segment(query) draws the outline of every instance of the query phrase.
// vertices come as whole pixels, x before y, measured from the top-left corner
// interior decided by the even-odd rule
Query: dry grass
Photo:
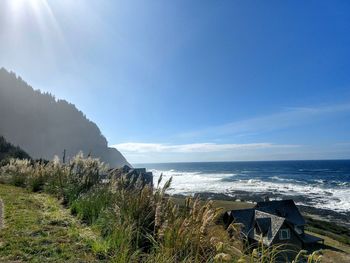
[[[324,242],[325,248],[321,250],[323,255],[322,259],[322,263],[328,263],[332,262],[343,263],[349,263],[350,261],[350,246],[346,244],[340,242],[329,237],[315,233],[307,231],[306,232],[308,233],[324,239]]]
[[[349,263],[350,261],[350,254],[347,254],[340,252],[327,249],[323,251],[323,254],[322,263]]]

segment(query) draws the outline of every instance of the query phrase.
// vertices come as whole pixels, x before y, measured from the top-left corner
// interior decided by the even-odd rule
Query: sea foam
[[[237,174],[233,173],[216,173],[194,172],[178,171],[174,169],[166,170],[151,169],[154,175],[154,181],[156,184],[161,173],[163,176],[163,183],[171,177],[173,178],[171,189],[169,191],[170,194],[179,194],[192,195],[196,193],[210,192],[214,193],[231,195],[236,191],[242,191],[250,193],[271,193],[280,194],[286,197],[301,196],[306,196],[307,202],[298,201],[299,204],[310,205],[316,208],[329,209],[341,212],[350,212],[350,188],[348,183],[339,182],[333,187],[325,184],[325,180],[317,179],[313,180],[313,184],[293,179],[284,178],[277,176],[266,177],[266,180],[253,178],[241,179],[237,178]],[[313,169],[318,172],[325,171],[325,169]]]

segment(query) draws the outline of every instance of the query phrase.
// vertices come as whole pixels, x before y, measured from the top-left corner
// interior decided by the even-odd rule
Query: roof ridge
[[[280,218],[281,219],[286,220],[286,218],[281,216],[278,216],[274,214],[266,212],[259,210],[259,208],[257,208],[254,210],[260,213],[262,213],[268,215],[272,217]]]

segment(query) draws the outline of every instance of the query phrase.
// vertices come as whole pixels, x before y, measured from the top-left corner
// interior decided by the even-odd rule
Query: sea
[[[172,183],[168,194],[179,194],[184,195],[205,194],[209,193],[252,202],[261,200],[267,196],[272,200],[287,199],[291,198],[295,200],[298,205],[305,205],[320,209],[327,209],[348,214],[350,211],[350,160],[322,160],[318,161],[262,161],[240,162],[199,162],[177,163],[138,164],[134,167],[145,167],[149,171],[153,172],[154,178],[154,184],[156,185],[160,175],[163,174],[163,183],[172,176]]]

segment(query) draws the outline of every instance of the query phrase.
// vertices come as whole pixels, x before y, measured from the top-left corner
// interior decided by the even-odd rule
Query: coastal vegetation
[[[284,249],[279,247],[267,248],[261,245],[254,249],[247,249],[239,235],[240,225],[230,224],[228,232],[220,222],[222,209],[214,205],[213,201],[202,202],[198,199],[187,198],[182,206],[165,194],[171,185],[171,179],[161,186],[161,177],[155,187],[143,184],[141,180],[128,179],[122,175],[109,177],[107,181],[100,180],[107,172],[108,167],[97,159],[91,157],[85,158],[80,153],[65,165],[56,158],[49,162],[31,162],[27,160],[13,159],[1,168],[0,177],[2,183],[28,189],[24,192],[9,186],[2,186],[1,196],[7,206],[12,192],[28,204],[20,209],[6,208],[6,219],[12,218],[15,213],[20,218],[9,220],[8,224],[18,224],[15,228],[26,231],[27,227],[36,228],[39,236],[43,236],[42,244],[63,244],[61,250],[48,252],[40,249],[40,245],[24,246],[25,240],[13,243],[5,238],[13,228],[1,232],[1,239],[0,255],[4,258],[39,261],[43,257],[47,257],[46,261],[54,260],[63,256],[73,260],[73,256],[64,247],[65,242],[82,245],[76,257],[84,261],[90,261],[92,254],[95,260],[114,262],[273,262]],[[58,200],[71,211],[75,218],[58,219],[50,218],[48,223],[42,219],[45,214],[60,210]],[[316,253],[306,257],[306,251],[301,251],[296,261],[307,259],[311,262],[318,262],[322,257]],[[64,242],[51,237],[51,231],[64,231]],[[36,247],[36,251],[17,251],[21,245],[25,247]],[[77,234],[77,227],[85,228],[81,224],[88,226],[87,230]],[[55,228],[45,227],[45,224],[51,225]],[[32,209],[27,214],[25,209]],[[34,191],[38,194],[29,194]]]
[[[31,159],[31,158],[24,150],[19,147],[7,142],[3,136],[0,136],[0,166],[4,165],[4,164],[8,163],[11,158],[20,159]]]
[[[307,230],[321,235],[330,237],[333,239],[342,243],[350,245],[350,229],[344,226],[343,226],[330,222],[318,220],[311,217],[307,217]]]
[[[0,262],[92,262],[96,261],[96,257],[90,248],[89,244],[95,240],[97,236],[91,229],[84,225],[77,219],[70,215],[69,210],[64,209],[57,198],[44,193],[34,193],[25,189],[8,185],[0,184],[0,197],[5,206],[4,209],[5,214],[3,217],[4,225],[0,232]]]

